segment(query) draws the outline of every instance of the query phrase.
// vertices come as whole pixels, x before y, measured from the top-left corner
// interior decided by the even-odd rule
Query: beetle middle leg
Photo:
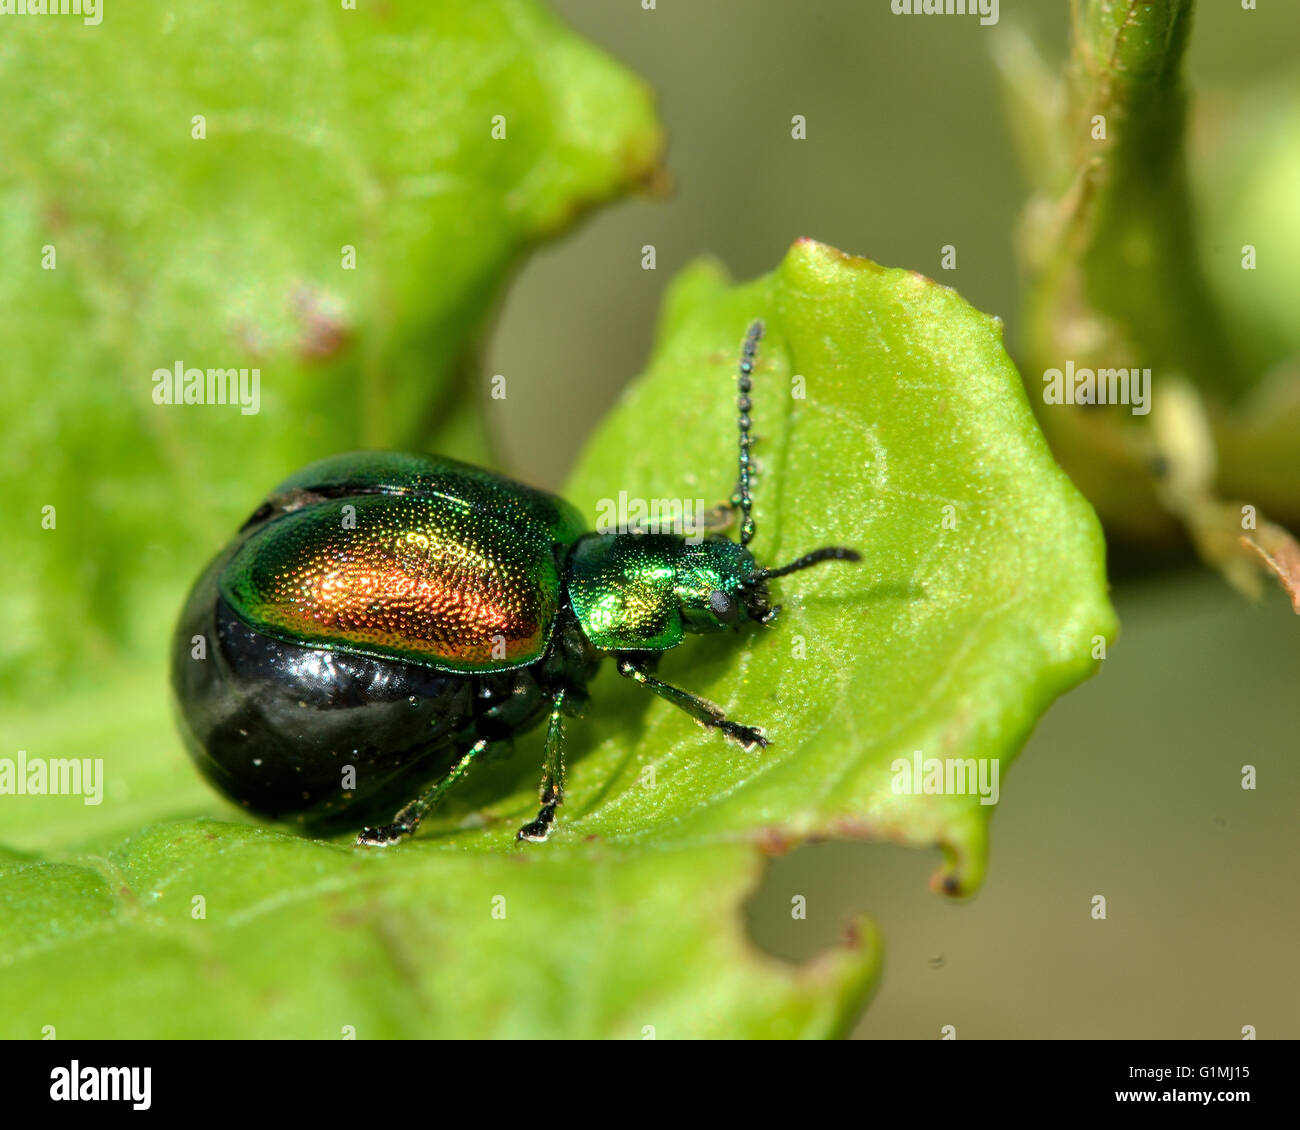
[[[541,807],[537,818],[520,828],[516,836],[516,841],[526,840],[536,842],[546,841],[553,824],[557,810],[563,799],[565,770],[564,753],[563,715],[566,693],[563,689],[554,693],[545,742],[545,756],[544,771],[539,793]]]
[[[422,794],[402,808],[389,824],[364,828],[357,836],[356,843],[360,846],[389,846],[414,833],[425,815],[466,772],[474,761],[487,751],[492,743],[486,737],[475,742],[448,773]]]
[[[618,673],[635,681],[688,714],[706,727],[716,728],[748,749],[767,746],[768,742],[761,728],[740,724],[728,719],[720,708],[706,700],[664,682],[651,675],[646,668],[654,661],[624,653],[617,653],[616,660]]]

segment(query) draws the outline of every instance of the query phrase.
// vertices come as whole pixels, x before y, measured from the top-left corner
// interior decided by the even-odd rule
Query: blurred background
[[[1262,1038],[1300,1036],[1300,975],[1294,963],[1300,908],[1292,867],[1300,856],[1299,623],[1279,591],[1252,606],[1205,569],[1190,563],[1172,571],[1126,570],[1114,589],[1122,635],[1097,677],[1060,701],[1047,715],[1008,778],[996,820],[989,878],[977,897],[962,905],[931,894],[925,883],[939,856],[879,844],[813,844],[774,861],[750,908],[755,937],[775,954],[801,960],[834,940],[851,911],[866,910],[880,922],[887,947],[884,981],[856,1032],[861,1036],[934,1038],[950,1023],[961,1037],[1237,1038],[1251,1024]],[[647,358],[661,292],[675,271],[702,253],[715,256],[739,279],[770,271],[795,237],[810,236],[885,264],[913,268],[956,288],[975,306],[1004,318],[1014,357],[1019,299],[1013,234],[1024,196],[991,58],[991,44],[1017,24],[1054,58],[1067,53],[1068,4],[1003,0],[998,26],[981,28],[976,19],[893,16],[886,0],[683,4],[550,0],[576,30],[633,68],[656,90],[669,139],[672,194],[603,208],[574,235],[534,255],[509,290],[483,361],[484,373],[509,375],[511,396],[491,406],[505,465],[541,486],[560,487],[586,436]],[[1187,68],[1194,111],[1240,99],[1247,87],[1293,75],[1300,5],[1266,4],[1249,13],[1233,2],[1199,5]],[[808,897],[807,921],[789,920],[790,896]],[[793,114],[807,117],[807,141],[789,138]],[[958,248],[957,270],[939,269],[944,244]],[[1256,766],[1258,789],[1241,789],[1242,765]],[[1108,899],[1106,921],[1089,916],[1094,895]],[[642,246],[656,248],[657,270],[641,270]]]

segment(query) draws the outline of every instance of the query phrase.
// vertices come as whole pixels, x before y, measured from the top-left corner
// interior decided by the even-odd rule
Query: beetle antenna
[[[740,526],[740,544],[746,547],[755,534],[755,525],[751,513],[752,504],[751,491],[751,407],[752,375],[757,348],[764,331],[764,322],[757,318],[749,327],[742,346],[738,380],[739,472],[737,486],[731,501],[733,507],[739,507],[742,514]]]
[[[799,571],[828,560],[842,560],[852,562],[861,562],[861,554],[851,548],[834,546],[821,548],[799,558],[787,565],[773,569],[760,569],[745,579],[744,584],[750,586],[775,578]]]

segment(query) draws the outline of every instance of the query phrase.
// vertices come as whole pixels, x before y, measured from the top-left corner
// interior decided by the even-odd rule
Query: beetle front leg
[[[537,818],[524,826],[517,832],[516,841],[542,842],[546,840],[554,823],[556,812],[563,799],[565,768],[564,754],[563,711],[566,693],[562,690],[554,693],[545,742],[545,756],[544,771],[539,793],[541,807]]]
[[[358,835],[356,840],[357,846],[389,846],[414,833],[425,815],[466,772],[472,763],[490,747],[487,739],[480,739],[469,749],[449,772],[428,790],[402,808],[389,824],[364,828]]]
[[[746,749],[766,747],[768,742],[762,729],[737,723],[728,719],[719,707],[697,696],[658,680],[645,669],[646,661],[635,659],[625,653],[617,653],[616,660],[618,673],[635,681],[684,711],[706,727],[715,728],[739,743]]]

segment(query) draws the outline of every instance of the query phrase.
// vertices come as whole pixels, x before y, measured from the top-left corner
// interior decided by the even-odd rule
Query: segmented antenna
[[[752,375],[757,348],[764,331],[764,324],[760,318],[750,325],[743,343],[740,361],[738,382],[739,470],[737,486],[730,502],[741,510],[740,543],[743,547],[751,541],[755,533],[755,524],[752,517],[751,478],[752,467],[750,453],[752,442],[750,431],[752,422],[749,414],[751,410]]]
[[[861,555],[856,551],[846,547],[831,546],[816,550],[799,558],[787,565],[778,568],[758,570],[743,582],[748,587],[770,579],[782,577],[828,560],[840,560],[852,562],[861,562]]]

